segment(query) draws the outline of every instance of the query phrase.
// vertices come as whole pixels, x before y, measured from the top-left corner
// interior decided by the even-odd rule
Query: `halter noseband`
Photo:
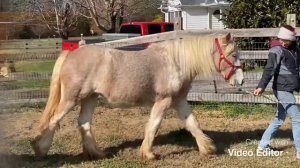
[[[231,67],[231,69],[228,74],[223,75],[223,77],[225,80],[229,80],[231,77],[235,72],[238,68],[241,68],[241,66],[237,66],[228,59],[226,55],[224,55],[219,41],[218,38],[215,38],[215,41],[220,58],[219,56],[218,69],[218,71],[221,72],[221,64],[223,59],[225,62],[226,63]]]

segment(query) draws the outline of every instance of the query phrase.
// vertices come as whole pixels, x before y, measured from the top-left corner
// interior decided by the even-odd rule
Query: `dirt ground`
[[[283,167],[300,167],[300,161],[295,160],[295,149],[292,142],[291,123],[288,119],[277,135],[273,142],[274,146],[284,152],[279,156],[261,156],[256,153],[256,147],[264,130],[273,117],[273,114],[255,114],[245,117],[228,118],[222,112],[216,111],[207,112],[194,110],[201,127],[213,140],[218,150],[216,155],[209,157],[200,157],[194,138],[184,129],[184,125],[176,116],[173,111],[169,111],[164,120],[156,137],[153,150],[159,156],[158,160],[152,161],[146,161],[140,160],[138,153],[143,137],[144,128],[149,116],[149,109],[145,108],[114,109],[98,107],[93,118],[93,131],[98,144],[106,153],[106,159],[95,161],[91,161],[82,155],[81,142],[80,136],[77,126],[78,109],[71,111],[63,120],[60,124],[60,128],[56,133],[52,146],[48,154],[47,158],[40,160],[36,159],[30,146],[30,142],[37,133],[37,129],[38,121],[41,115],[41,110],[29,109],[22,112],[12,113],[0,114],[1,125],[0,140],[0,167],[113,167],[184,167],[188,168],[195,167]],[[237,151],[246,152],[245,156],[231,155],[233,151]]]

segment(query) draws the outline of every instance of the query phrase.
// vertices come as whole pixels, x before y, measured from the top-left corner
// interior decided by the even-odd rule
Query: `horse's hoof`
[[[93,154],[90,153],[86,154],[85,152],[85,154],[88,158],[90,160],[99,160],[105,158],[105,154],[104,154],[100,152],[98,153],[91,153]]]
[[[38,141],[39,139],[38,137],[36,138],[32,141],[31,140],[30,144],[35,154],[37,159],[40,160],[45,158],[47,154],[47,152],[43,152],[38,145]]]
[[[214,155],[216,152],[216,147],[213,145],[212,145],[208,147],[207,152],[208,155]]]
[[[88,157],[88,159],[93,160],[97,160],[105,158],[105,154],[104,152],[99,150],[95,150],[91,151],[83,150],[84,155]]]
[[[142,152],[141,151],[141,155],[140,153],[142,159],[145,160],[155,160],[159,157],[151,152],[146,153]]]
[[[203,150],[200,150],[200,152],[201,156],[205,156],[205,157],[213,155],[216,153],[216,149],[214,145],[208,145],[210,146],[206,146]]]

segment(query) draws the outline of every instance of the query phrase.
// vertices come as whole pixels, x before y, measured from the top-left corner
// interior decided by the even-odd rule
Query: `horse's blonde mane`
[[[179,65],[182,72],[189,77],[195,77],[195,75],[199,74],[203,76],[207,76],[211,75],[217,71],[216,67],[214,62],[213,53],[216,49],[214,42],[215,37],[209,36],[198,36],[194,37],[192,36],[188,36],[183,38],[172,40],[166,41],[166,46],[168,54],[167,54],[169,58]]]

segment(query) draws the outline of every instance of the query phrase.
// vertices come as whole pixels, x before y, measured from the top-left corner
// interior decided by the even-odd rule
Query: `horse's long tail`
[[[42,117],[40,121],[40,125],[39,127],[40,131],[42,131],[49,127],[49,122],[56,112],[61,98],[61,86],[60,75],[61,67],[63,63],[69,52],[67,51],[63,51],[58,58],[54,66],[54,67],[51,80],[49,95],[47,103],[44,111],[43,112]]]

